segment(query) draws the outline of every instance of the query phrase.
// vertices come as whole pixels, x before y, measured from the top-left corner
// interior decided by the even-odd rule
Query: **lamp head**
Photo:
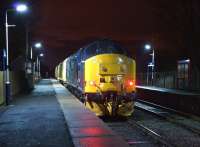
[[[42,46],[42,44],[38,42],[39,43],[35,43],[34,47],[35,45],[35,48],[41,48]]]
[[[22,13],[27,11],[28,9],[27,5],[25,4],[17,4],[15,8],[17,12],[18,12]]]
[[[39,56],[42,57],[45,55],[42,53],[41,52]]]
[[[149,44],[147,44],[144,46],[146,50],[150,50],[151,49],[151,45]]]

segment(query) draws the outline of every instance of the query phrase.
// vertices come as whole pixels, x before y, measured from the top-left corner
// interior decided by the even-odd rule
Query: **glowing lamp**
[[[6,58],[6,53],[4,49],[3,53],[3,57]]]
[[[23,4],[18,4],[16,7],[16,11],[19,12],[26,12],[28,9],[27,5]]]
[[[41,48],[42,46],[42,44],[40,43],[36,43],[35,46],[37,48]]]
[[[147,44],[146,43],[145,48],[146,50],[150,50],[151,49],[151,45]]]
[[[129,83],[129,86],[133,86],[134,84],[134,82],[133,81],[129,81],[128,85]]]
[[[95,82],[94,81],[90,81],[90,85],[93,86],[95,85]]]

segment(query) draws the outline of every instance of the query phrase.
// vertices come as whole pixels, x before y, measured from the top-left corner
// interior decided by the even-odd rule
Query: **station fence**
[[[189,76],[182,77],[178,75],[179,74],[175,71],[170,71],[172,72],[155,72],[153,76],[153,79],[152,79],[151,75],[152,77],[151,73],[147,74],[148,73],[137,73],[137,85],[144,86],[153,86],[162,88],[175,89],[193,91],[200,91],[200,71],[192,71],[189,75]]]
[[[33,86],[34,83],[32,74],[27,74],[25,71],[25,58],[23,57],[18,57],[11,65],[10,75],[11,89],[11,96],[13,96],[18,94],[23,91],[24,92],[34,88]],[[2,105],[4,103],[5,99],[5,70],[1,70],[3,71],[0,71],[0,105]]]

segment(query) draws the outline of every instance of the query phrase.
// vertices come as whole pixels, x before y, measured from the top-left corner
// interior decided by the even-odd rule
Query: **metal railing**
[[[174,89],[189,90],[200,91],[200,71],[193,71],[188,75],[190,76],[182,77],[178,76],[178,74],[176,71],[172,71],[170,72],[156,72],[155,71],[153,81],[150,76],[150,74],[144,73],[137,73],[137,85],[144,86],[152,86],[164,88]]]

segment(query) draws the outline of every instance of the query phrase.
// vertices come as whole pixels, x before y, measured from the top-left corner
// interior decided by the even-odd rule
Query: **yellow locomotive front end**
[[[85,104],[87,108],[94,112],[99,116],[107,115],[111,115],[116,116],[116,115],[123,116],[129,116],[133,113],[134,109],[134,102],[136,89],[135,88],[135,71],[136,73],[135,61],[132,59],[123,55],[118,54],[114,54],[100,54],[87,59],[85,62],[84,77],[85,81],[84,86],[85,99],[86,98]]]

